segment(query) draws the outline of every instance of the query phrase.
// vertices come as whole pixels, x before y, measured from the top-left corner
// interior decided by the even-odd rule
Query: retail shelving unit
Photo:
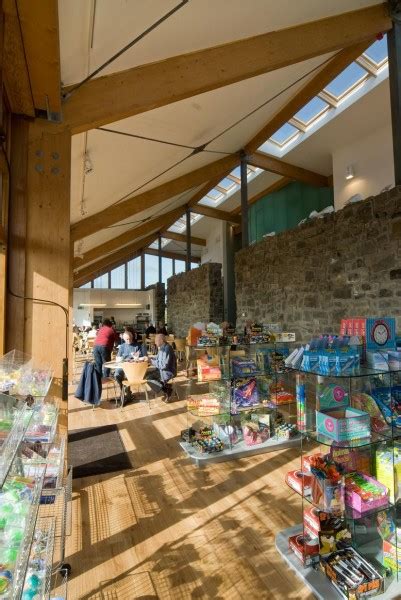
[[[36,372],[31,361],[24,362],[23,355],[14,352],[0,360],[0,377],[2,389],[21,392],[16,397],[8,393],[0,394],[0,430],[2,443],[0,447],[0,526],[2,530],[2,539],[0,545],[0,561],[3,567],[0,571],[0,598],[6,600],[18,600],[32,597],[39,600],[49,600],[53,584],[59,586],[62,578],[62,589],[66,589],[69,566],[64,563],[67,508],[71,495],[71,475],[64,479],[66,438],[56,434],[58,419],[58,407],[44,397],[50,384],[48,369]],[[67,597],[59,594],[59,598]]]
[[[287,474],[287,483],[299,496],[300,524],[280,532],[276,537],[276,547],[281,556],[319,599],[329,600],[346,597],[341,590],[347,580],[347,572],[341,564],[333,572],[333,553],[350,546],[369,564],[377,575],[377,582],[372,585],[372,597],[376,585],[377,597],[385,600],[399,598],[401,594],[401,452],[401,431],[394,415],[390,416],[391,407],[401,400],[401,372],[386,371],[361,368],[347,375],[328,375],[297,370],[293,372],[293,386],[296,391],[298,408],[298,423],[301,439],[300,468]],[[333,465],[342,477],[333,480],[321,479],[321,459],[328,465]],[[326,571],[337,579],[334,586],[327,576]]]
[[[253,344],[239,346],[233,353],[226,347],[198,347],[198,358],[203,355],[207,355],[206,373],[198,372],[198,379],[191,378],[179,389],[185,391],[188,413],[188,429],[182,434],[185,439],[179,444],[197,466],[254,455],[300,444],[300,437],[296,432],[295,396],[287,391],[287,371],[284,367],[283,359],[289,352],[289,344]],[[208,380],[214,373],[207,370],[209,364],[211,369],[218,368],[218,379]]]

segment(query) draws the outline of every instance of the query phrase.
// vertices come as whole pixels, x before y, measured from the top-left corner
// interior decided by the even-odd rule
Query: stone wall
[[[266,239],[236,254],[236,282],[237,326],[242,326],[247,318],[265,322],[281,322],[285,330],[297,332],[299,338],[307,339],[313,333],[328,331],[338,332],[341,318],[361,316],[396,316],[398,329],[401,332],[401,185],[379,195],[348,206],[340,211],[309,222],[294,229]]]
[[[156,327],[160,323],[165,323],[165,284],[157,282],[157,283],[147,287],[146,290],[154,289],[154,319]]]
[[[223,291],[221,271],[221,264],[215,263],[207,263],[190,271],[176,275],[167,280],[167,313],[169,329],[179,337],[186,337],[189,327],[196,321],[221,323],[223,319]]]

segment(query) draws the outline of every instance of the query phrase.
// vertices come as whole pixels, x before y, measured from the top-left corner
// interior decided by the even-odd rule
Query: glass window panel
[[[315,97],[310,101],[299,111],[294,115],[296,118],[305,123],[308,123],[315,118],[325,109],[330,105],[318,97]]]
[[[299,131],[297,128],[288,123],[286,123],[277,131],[271,136],[271,140],[275,142],[280,145],[283,145],[296,135]]]
[[[140,257],[135,258],[135,259],[128,261],[127,266],[127,284],[129,289],[141,289],[141,261]]]
[[[94,280],[94,288],[101,288],[103,289],[108,288],[108,273],[105,274],[95,279]]]
[[[173,275],[173,260],[168,258],[162,257],[162,282],[167,285],[167,279]]]
[[[145,287],[152,285],[158,282],[159,277],[158,276],[158,257],[153,255],[145,254],[144,259],[145,257]]]
[[[231,175],[232,175],[240,179],[241,175],[240,167],[236,167],[232,172],[231,170]]]
[[[80,286],[80,288],[91,288],[91,282],[87,282],[89,283],[86,283]]]
[[[223,197],[223,194],[219,191],[213,188],[207,193],[207,197],[208,197],[214,200],[218,200]]]
[[[125,287],[125,265],[121,265],[111,271],[111,288],[116,289],[124,289]]]
[[[327,86],[326,86],[325,90],[333,95],[333,96],[338,97],[342,96],[347,90],[353,86],[364,77],[367,76],[367,72],[361,67],[357,63],[353,62],[345,69]]]
[[[374,62],[377,64],[379,64],[384,60],[388,58],[387,39],[387,35],[384,35],[382,40],[379,40],[375,42],[366,50],[364,54]]]
[[[238,185],[237,183],[232,180],[228,178],[224,178],[218,185],[224,189],[228,191],[232,189]]]
[[[199,267],[199,263],[195,263],[191,262],[191,269],[193,269]]]
[[[181,260],[175,260],[175,274],[179,274],[180,273],[185,272],[185,261]]]

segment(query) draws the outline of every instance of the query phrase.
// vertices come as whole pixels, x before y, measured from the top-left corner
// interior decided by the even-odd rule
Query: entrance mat
[[[128,455],[125,450],[117,425],[107,425],[102,427],[82,429],[71,432],[68,436],[68,461],[73,467],[73,478],[78,478],[124,470],[133,468]]]

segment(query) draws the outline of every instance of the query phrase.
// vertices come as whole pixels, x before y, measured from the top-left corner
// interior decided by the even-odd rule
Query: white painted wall
[[[223,234],[225,226],[225,222],[217,219],[210,219],[210,227],[207,235],[206,236],[206,247],[202,247],[201,260],[201,264],[204,264],[208,262],[214,262],[223,264],[223,252],[224,236]]]
[[[333,152],[333,176],[335,207],[336,211],[343,208],[349,198],[356,194],[361,194],[363,198],[379,194],[387,185],[394,186],[394,173],[391,124],[389,118],[386,124],[363,137],[358,136],[354,141],[343,146],[337,146]],[[347,165],[353,165],[355,177],[349,181],[345,179]],[[374,122],[374,115],[370,116]]]
[[[154,320],[154,290],[144,291],[120,291],[101,289],[74,289],[73,294],[73,318],[76,325],[80,326],[92,322],[93,318],[94,310],[101,311],[104,318],[114,316],[117,323],[120,321],[136,322],[137,313],[149,313],[151,322]],[[139,304],[140,306],[131,308],[125,307],[117,307],[116,304]],[[150,310],[145,309],[148,304],[150,305]],[[82,308],[82,304],[91,304]],[[107,306],[98,306],[103,304]]]

